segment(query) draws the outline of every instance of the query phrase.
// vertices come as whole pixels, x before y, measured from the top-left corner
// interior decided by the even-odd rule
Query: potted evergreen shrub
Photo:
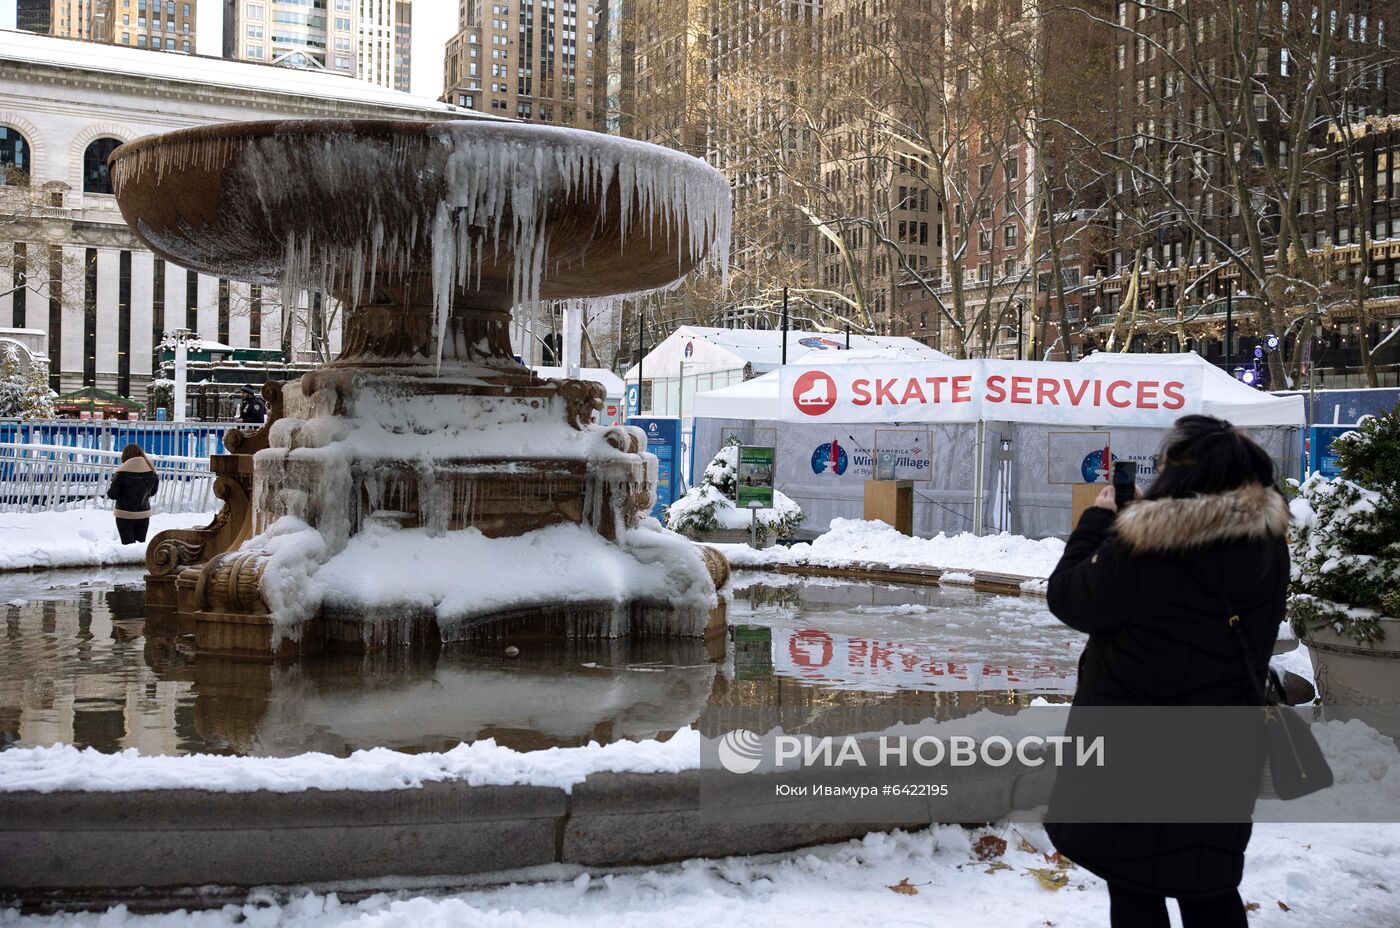
[[[1296,522],[1292,544],[1292,580],[1288,608],[1290,622],[1297,637],[1308,646],[1321,698],[1327,704],[1400,706],[1400,408],[1383,415],[1363,418],[1356,430],[1334,439],[1341,474],[1329,480],[1318,473],[1303,483],[1292,507]]]
[[[666,521],[669,528],[697,541],[746,543],[750,541],[751,523],[756,518],[749,509],[740,509],[735,502],[738,465],[738,443],[732,440],[718,452],[706,468],[701,482],[668,508]],[[776,538],[788,536],[800,526],[804,516],[799,506],[784,494],[774,490],[774,507],[758,509],[756,519],[758,548],[769,547]]]

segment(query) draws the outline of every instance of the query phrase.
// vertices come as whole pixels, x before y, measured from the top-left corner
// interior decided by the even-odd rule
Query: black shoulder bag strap
[[[1240,616],[1231,609],[1228,597],[1222,590],[1222,598],[1225,602],[1228,624],[1240,649],[1241,658],[1261,704],[1265,723],[1265,743],[1269,775],[1274,795],[1283,800],[1294,799],[1331,786],[1333,782],[1333,774],[1309,725],[1292,707],[1282,702],[1285,692],[1281,681],[1274,670],[1266,665],[1266,680],[1274,686],[1277,697],[1271,697],[1251,661],[1249,647],[1242,630]]]

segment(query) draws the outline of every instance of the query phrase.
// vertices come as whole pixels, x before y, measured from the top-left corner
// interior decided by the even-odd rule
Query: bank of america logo
[[[762,761],[763,752],[761,736],[748,730],[741,729],[727,732],[720,738],[717,749],[718,760],[724,769],[734,774],[745,774],[755,771]]]

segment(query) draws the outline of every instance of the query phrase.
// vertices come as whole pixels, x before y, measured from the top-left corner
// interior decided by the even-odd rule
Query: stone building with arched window
[[[280,348],[288,362],[327,360],[340,349],[336,307],[305,297],[286,307],[276,290],[196,274],[159,259],[140,245],[119,212],[105,161],[118,144],[149,134],[233,120],[306,117],[437,119],[483,118],[452,106],[332,74],[196,56],[173,55],[11,31],[0,31],[0,327],[41,330],[47,337],[51,386],[60,393],[90,385],[144,402],[156,347],[167,330],[191,329],[204,340],[238,348]]]

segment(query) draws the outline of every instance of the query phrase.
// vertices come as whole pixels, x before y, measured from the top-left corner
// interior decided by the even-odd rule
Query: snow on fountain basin
[[[380,375],[358,375],[343,416],[328,415],[336,400],[330,387],[288,405],[296,415],[274,422],[269,447],[255,455],[256,511],[284,514],[242,548],[270,555],[260,586],[278,627],[286,637],[296,638],[303,622],[325,608],[341,613],[372,615],[377,609],[431,613],[444,628],[477,616],[529,607],[654,603],[691,615],[696,628],[676,631],[698,635],[717,597],[702,557],[694,545],[648,518],[629,530],[621,509],[634,492],[638,460],[654,475],[655,456],[625,452],[630,435],[626,429],[568,426],[561,397],[471,397],[421,394],[404,380]],[[442,477],[478,469],[496,475],[520,472],[522,480],[538,480],[534,462],[585,463],[589,474],[583,525],[557,525],[513,537],[489,538],[477,529],[448,530],[448,514],[461,508],[462,484]],[[406,529],[390,521],[366,519],[352,535],[352,501],[363,487],[373,508],[396,509],[389,487],[406,469],[416,473],[420,524]],[[604,538],[594,527],[610,524],[617,542]],[[611,490],[612,512],[603,511],[604,488]],[[302,467],[315,481],[290,479]]]

